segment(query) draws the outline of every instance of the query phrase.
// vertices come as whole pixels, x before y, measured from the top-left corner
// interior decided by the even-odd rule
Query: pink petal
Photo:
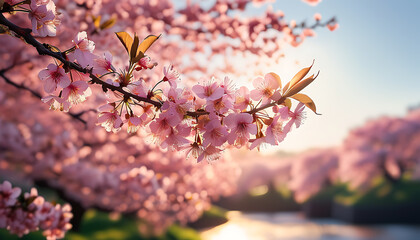
[[[254,135],[258,134],[257,133],[257,126],[254,124],[248,124],[248,132]]]
[[[256,89],[255,89],[250,92],[250,96],[252,100],[257,101],[261,100],[263,97],[263,96],[260,90]]]
[[[50,93],[54,92],[56,88],[56,86],[57,86],[55,81],[51,78],[47,78],[44,83],[44,88],[45,92]]]

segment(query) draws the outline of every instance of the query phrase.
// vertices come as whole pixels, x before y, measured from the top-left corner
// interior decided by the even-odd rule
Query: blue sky
[[[310,64],[313,59],[317,59],[314,68],[321,71],[319,78],[309,87],[303,91],[310,95],[315,101],[322,116],[317,116],[308,111],[304,125],[290,134],[280,146],[281,150],[294,151],[303,150],[307,148],[337,145],[345,138],[349,130],[363,124],[366,120],[385,115],[396,116],[401,116],[405,114],[408,107],[420,104],[420,80],[417,72],[420,68],[420,18],[418,14],[420,7],[420,1],[338,0],[323,0],[317,7],[312,7],[298,0],[281,0],[273,4],[274,9],[284,11],[286,19],[305,20],[311,20],[314,13],[321,13],[324,19],[336,16],[340,25],[337,31],[331,32],[326,29],[317,30],[317,37],[308,39],[299,48],[286,48],[286,56],[279,68],[273,70],[281,75],[283,79],[290,79],[299,68]],[[298,61],[302,66],[289,67],[290,62]],[[252,12],[262,11],[262,7]]]
[[[338,30],[331,32],[327,29],[316,29],[317,36],[306,40],[302,45],[297,48],[289,47],[285,49],[286,56],[275,69],[269,70],[279,74],[284,82],[289,80],[300,68],[309,66],[315,58],[314,70],[320,70],[321,74],[313,84],[303,91],[313,98],[322,116],[317,116],[308,110],[305,122],[300,129],[294,130],[279,147],[271,150],[300,151],[309,148],[339,145],[350,129],[363,125],[366,120],[376,118],[384,115],[397,116],[403,116],[410,106],[420,105],[420,80],[416,71],[420,68],[420,19],[418,15],[420,10],[420,1],[412,0],[403,1],[379,0],[323,0],[318,6],[313,7],[299,0],[278,0],[272,4],[274,10],[282,10],[285,14],[285,20],[292,20],[313,22],[313,14],[318,13],[322,14],[324,20],[336,15],[340,26]],[[244,15],[260,15],[265,11],[267,4],[257,8],[251,6]],[[206,0],[203,4],[210,3]]]

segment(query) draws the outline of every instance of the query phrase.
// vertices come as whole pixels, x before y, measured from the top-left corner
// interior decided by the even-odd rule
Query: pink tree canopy
[[[276,145],[282,141],[293,126],[299,127],[303,108],[307,107],[316,112],[314,101],[300,91],[310,84],[318,75],[307,76],[312,66],[303,69],[288,83],[283,85],[276,73],[258,73],[263,76],[254,80],[254,89],[234,86],[229,78],[196,81],[201,77],[231,73],[237,76],[244,73],[230,64],[229,56],[237,56],[247,59],[242,68],[280,56],[283,44],[299,45],[307,37],[314,36],[316,27],[337,27],[335,18],[322,22],[320,15],[316,15],[313,24],[284,21],[284,13],[268,8],[264,16],[244,18],[239,15],[249,4],[260,4],[266,1],[218,1],[206,8],[189,0],[184,6],[176,6],[170,1],[99,1],[1,0],[0,31],[1,54],[0,110],[3,114],[0,118],[0,170],[6,175],[12,173],[54,190],[72,206],[72,226],[77,229],[84,211],[90,207],[110,212],[135,213],[141,218],[146,218],[154,229],[161,230],[175,222],[185,223],[197,219],[214,198],[233,193],[239,173],[236,163],[227,156],[221,157],[230,147],[258,148],[262,143]],[[46,229],[45,235],[52,239],[61,237],[69,227],[69,207],[64,207],[65,220],[61,226],[61,233],[50,231],[38,221],[13,232],[22,235],[39,228]],[[13,213],[7,204],[0,211],[9,217],[0,227],[12,228]],[[300,102],[293,110],[291,98]],[[187,79],[181,83],[179,71]],[[1,193],[0,200],[6,202],[5,194]],[[29,204],[36,204],[37,195]],[[10,191],[9,183],[5,182],[4,186]],[[216,67],[208,67],[216,61]],[[186,161],[186,157],[197,161]]]

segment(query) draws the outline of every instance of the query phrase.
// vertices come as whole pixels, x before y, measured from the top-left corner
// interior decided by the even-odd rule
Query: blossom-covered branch
[[[27,1],[5,0],[0,18],[2,69],[22,59],[32,59],[26,65],[16,66],[6,74],[16,85],[0,82],[0,111],[11,113],[0,116],[0,172],[20,174],[55,191],[73,206],[75,228],[85,210],[93,208],[120,213],[135,213],[149,223],[152,229],[163,229],[174,222],[184,223],[196,220],[215,198],[233,193],[240,173],[235,162],[229,158],[229,147],[255,148],[263,144],[279,144],[294,126],[299,127],[304,119],[304,106],[316,112],[314,101],[299,92],[315,79],[314,75],[307,77],[312,67],[304,68],[285,86],[277,74],[265,70],[252,79],[253,89],[240,86],[228,77],[222,79],[190,77],[196,71],[205,76],[221,74],[210,67],[209,62],[222,63],[223,75],[231,71],[232,56],[249,53],[255,57],[267,56],[280,47],[278,34],[284,35],[288,44],[302,42],[291,36],[311,33],[302,24],[287,23],[280,12],[274,13],[270,8],[263,17],[242,18],[234,15],[252,2],[266,1],[215,1],[213,9],[204,9],[194,3],[177,10],[170,0],[154,1],[99,1],[85,0],[67,1],[37,0]],[[53,114],[27,94],[19,94],[15,86],[23,86],[37,93],[43,88],[46,95],[43,100],[56,110],[67,111],[71,108],[80,109],[86,124],[80,124],[63,114]],[[187,161],[173,149],[183,151],[197,161],[208,162],[218,159],[217,164],[198,164],[194,161]],[[164,33],[165,37],[151,35],[142,42],[134,33]],[[200,67],[196,57],[210,49],[212,53],[204,56],[206,63]],[[240,64],[241,73],[251,76],[247,71],[250,57]],[[128,130],[109,135],[99,125],[110,131]],[[99,109],[99,118],[95,117],[90,109]],[[212,59],[222,53],[226,61]],[[277,33],[268,37],[265,32],[272,30]],[[292,107],[292,99],[299,101],[296,107]],[[315,27],[323,26],[319,18]],[[38,57],[44,54],[53,58]],[[180,72],[184,81],[180,82]]]
[[[42,99],[51,104],[51,108],[67,111],[73,105],[84,101],[92,94],[87,82],[100,84],[104,92],[108,90],[115,92],[106,105],[101,106],[98,121],[107,131],[118,131],[126,123],[128,132],[135,132],[141,126],[149,126],[153,137],[164,148],[187,149],[187,155],[192,155],[199,161],[217,159],[227,144],[239,147],[246,146],[252,149],[264,143],[275,145],[282,141],[296,121],[300,122],[304,104],[316,112],[314,102],[308,96],[298,93],[317,77],[313,75],[305,79],[312,66],[302,70],[288,83],[283,87],[279,76],[274,73],[266,74],[264,78],[255,78],[254,83],[255,89],[250,92],[246,87],[236,90],[232,80],[226,77],[223,81],[212,80],[193,86],[192,90],[177,88],[179,74],[172,65],[164,68],[164,77],[152,87],[148,87],[146,82],[141,78],[135,79],[135,73],[154,68],[155,64],[145,54],[146,50],[159,38],[152,35],[140,42],[138,36],[132,37],[124,32],[118,32],[117,36],[125,48],[129,58],[128,65],[120,72],[116,72],[112,62],[112,55],[106,52],[103,57],[93,54],[95,43],[88,39],[86,32],[80,32],[73,41],[74,46],[63,52],[54,50],[59,48],[40,43],[31,36],[29,29],[23,29],[15,25],[2,16],[0,23],[2,23],[37,49],[40,54],[48,55],[60,60],[63,64],[51,64],[39,73],[39,77],[44,83],[44,90],[48,93],[59,93]],[[294,112],[290,111],[291,103],[289,96],[301,102]],[[266,112],[267,108],[272,108],[273,118]],[[159,86],[167,81],[167,86]],[[285,121],[289,122],[283,127]]]
[[[21,194],[21,189],[16,187],[12,188],[11,182],[5,181],[0,186],[0,228],[7,228],[12,234],[16,234],[20,237],[34,231],[41,229],[48,240],[60,239],[64,237],[65,233],[71,228],[71,224],[69,222],[72,217],[71,208],[68,204],[62,206],[59,204],[53,204],[47,201],[45,201],[43,197],[39,196],[37,190],[33,187],[29,193]]]

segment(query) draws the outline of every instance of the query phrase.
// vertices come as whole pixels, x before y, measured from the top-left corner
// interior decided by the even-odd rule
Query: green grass
[[[196,229],[201,229],[213,227],[220,225],[227,222],[228,220],[226,214],[227,216],[227,210],[224,209],[213,205],[209,210],[204,212],[202,216],[196,221],[188,225]]]
[[[336,184],[338,185],[329,186],[325,188],[309,199],[307,200],[310,201],[331,201],[337,196],[348,196],[350,193],[345,184]]]
[[[79,232],[73,232],[71,231],[67,233],[65,239],[72,240],[152,240],[199,240],[200,237],[196,231],[190,228],[181,227],[177,225],[173,225],[167,229],[165,233],[159,236],[144,236],[139,233],[138,227],[141,221],[135,218],[123,217],[117,220],[111,220],[106,213],[91,210],[87,212],[84,218]],[[20,239],[27,240],[38,240],[45,239],[40,232],[31,233],[19,239],[16,235],[10,235],[6,229],[0,229],[0,239],[16,240]]]
[[[347,195],[339,195],[335,197],[335,201],[344,205],[361,206],[368,206],[372,205],[379,206],[390,206],[398,204],[405,204],[416,203],[420,202],[420,181],[402,180],[396,183],[391,183],[380,178],[373,187],[366,192],[353,192]]]

